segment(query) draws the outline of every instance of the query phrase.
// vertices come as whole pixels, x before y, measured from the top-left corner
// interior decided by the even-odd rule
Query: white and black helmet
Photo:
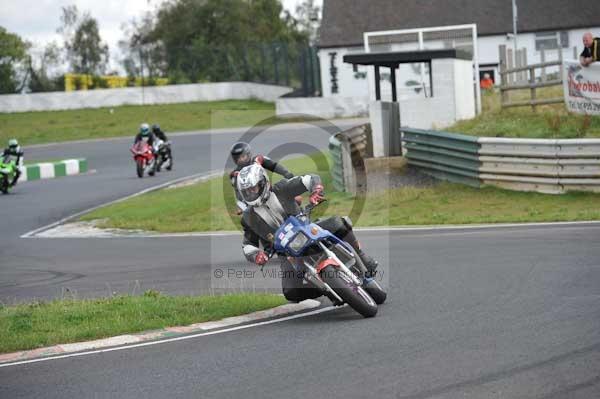
[[[270,183],[267,175],[262,167],[257,164],[252,164],[241,169],[237,178],[237,189],[245,203],[251,206],[260,206],[267,200],[270,194]]]

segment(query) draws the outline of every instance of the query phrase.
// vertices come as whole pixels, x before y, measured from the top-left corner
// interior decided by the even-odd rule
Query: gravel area
[[[367,175],[367,186],[368,192],[379,192],[388,189],[407,187],[417,187],[422,188],[431,187],[439,183],[440,181],[420,171],[415,167],[408,165],[400,170],[394,169],[386,171],[379,171],[375,173],[371,173]]]

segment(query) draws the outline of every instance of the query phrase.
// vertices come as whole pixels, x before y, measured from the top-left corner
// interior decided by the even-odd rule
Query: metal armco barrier
[[[334,136],[331,136],[329,140],[329,150],[331,158],[331,172],[333,183],[334,188],[336,191],[343,192],[345,191],[345,186],[343,176],[342,146],[341,142]]]
[[[512,190],[551,193],[563,193],[567,191],[587,191],[600,192],[600,139],[522,139],[500,138],[481,138],[451,133],[430,131],[408,128],[402,128],[406,151],[405,155],[409,163],[422,169],[427,173],[439,179],[457,182],[477,187],[484,185],[493,185]]]
[[[464,135],[415,129],[402,128],[404,146],[409,164],[417,166],[438,179],[451,181],[477,187],[481,185],[478,173],[481,163],[478,158],[478,153],[480,146],[477,142],[477,138]]]
[[[350,129],[330,137],[329,144],[329,148],[332,161],[332,168],[331,172],[333,180],[333,184],[336,191],[341,191],[350,192],[355,194],[364,188],[365,182],[361,181],[362,174],[356,172],[364,171],[364,158],[368,156],[369,151],[368,146],[368,124],[364,124]]]

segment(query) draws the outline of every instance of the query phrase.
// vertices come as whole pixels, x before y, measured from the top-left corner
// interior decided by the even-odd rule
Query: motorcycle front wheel
[[[140,159],[136,161],[136,166],[137,176],[140,178],[144,177],[143,176],[145,167],[144,164],[143,160]]]
[[[0,191],[4,194],[8,194],[9,188],[9,182],[8,175],[4,174],[3,173],[0,183]]]
[[[328,266],[321,271],[321,279],[326,283],[352,308],[366,318],[375,316],[378,310],[377,305],[371,296],[360,286],[356,285],[350,276],[347,276],[345,272],[332,266]]]

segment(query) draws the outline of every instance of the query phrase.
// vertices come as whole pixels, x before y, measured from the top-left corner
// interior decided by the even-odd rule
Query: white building
[[[512,0],[463,0],[459,1],[439,0],[324,0],[322,21],[319,43],[319,55],[323,97],[365,97],[369,95],[369,85],[366,67],[354,67],[343,62],[343,56],[347,54],[365,52],[363,34],[367,32],[469,24],[476,24],[478,33],[478,59],[480,74],[490,73],[494,81],[498,82],[499,45],[505,44],[509,49],[514,46]],[[527,49],[527,60],[529,64],[541,61],[541,48],[545,49],[546,60],[557,60],[559,48],[564,58],[574,58],[574,46],[578,55],[583,49],[582,38],[583,32],[590,31],[596,36],[600,36],[600,1],[582,0],[517,0],[518,15],[517,34],[517,47]],[[398,71],[396,78],[401,96],[403,91],[408,95],[415,92],[415,88],[408,88],[420,74],[417,65],[409,65]],[[417,50],[396,44],[380,46],[379,51]],[[382,83],[382,95],[390,90]],[[429,49],[438,48],[443,42],[438,45],[430,43]],[[389,80],[388,76],[382,73],[382,80]]]

